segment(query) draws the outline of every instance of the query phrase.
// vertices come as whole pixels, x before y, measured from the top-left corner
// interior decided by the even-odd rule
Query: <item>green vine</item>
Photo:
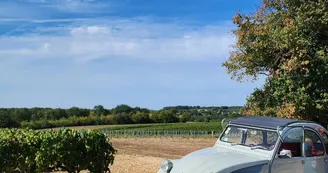
[[[40,131],[16,129],[0,129],[0,172],[6,173],[13,172],[32,173],[56,171],[65,171],[71,173],[77,173],[83,170],[88,170],[92,173],[105,173],[110,172],[109,166],[113,163],[116,151],[103,133],[95,131],[78,131],[67,129],[62,129],[58,131]]]

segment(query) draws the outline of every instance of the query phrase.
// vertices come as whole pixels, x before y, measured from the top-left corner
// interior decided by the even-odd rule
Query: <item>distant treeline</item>
[[[199,109],[212,109],[227,110],[227,109],[232,110],[238,110],[238,111],[243,107],[239,106],[223,106],[219,107],[215,106],[206,106],[208,107],[200,106],[168,106],[163,108],[164,110],[169,109],[175,109],[184,110]]]
[[[218,107],[183,106],[164,107],[162,110],[151,110],[144,108],[136,107],[132,107],[123,104],[111,109],[106,109],[101,105],[96,105],[93,109],[89,109],[74,107],[68,109],[54,108],[0,108],[0,127],[16,127],[37,129],[68,126],[89,125],[118,124],[129,124],[152,123],[164,123],[187,122],[187,121],[198,122],[218,120],[228,117],[234,117],[239,116],[239,111],[241,107],[236,106],[230,107],[226,106]]]

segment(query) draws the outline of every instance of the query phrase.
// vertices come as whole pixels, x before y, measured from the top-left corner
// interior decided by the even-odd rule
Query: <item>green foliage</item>
[[[133,123],[131,115],[126,114],[128,113],[123,112],[121,113],[117,113],[119,114],[114,115],[114,118],[115,124],[129,124]]]
[[[21,128],[39,129],[50,128],[59,127],[78,126],[92,125],[109,124],[114,124],[115,121],[113,116],[106,116],[94,117],[90,116],[88,117],[74,117],[66,118],[58,120],[42,120],[27,122],[26,121],[22,122],[21,123]]]
[[[156,131],[173,130],[177,130],[196,131],[210,131],[208,132],[214,131],[218,131],[222,130],[221,127],[221,123],[217,121],[215,122],[202,122],[182,123],[167,123],[147,124],[141,124],[121,125],[113,125],[105,128],[105,130],[126,130],[145,131]]]
[[[95,106],[93,110],[96,116],[106,115],[107,113],[106,109],[101,105],[96,105],[98,106]]]
[[[88,170],[93,173],[104,173],[109,171],[109,165],[113,163],[116,151],[108,141],[104,134],[94,131],[76,131],[68,129],[62,129],[58,131],[39,131],[12,129],[0,129],[0,172],[14,172],[15,170],[21,172],[37,172],[62,171],[66,171],[70,173],[80,172],[82,170]]]
[[[133,111],[133,108],[127,105],[123,104],[117,106],[112,110],[114,114],[127,113],[129,113]]]
[[[189,114],[185,112],[185,113],[182,114],[180,120],[180,122],[188,122],[186,121],[190,120],[191,117],[190,114]]]
[[[152,122],[152,120],[150,118],[148,113],[138,112],[137,113],[132,115],[132,121],[137,124],[148,123]]]
[[[90,110],[88,109],[84,109],[76,107],[71,107],[73,108],[66,109],[65,111],[68,117],[85,117],[90,115]]]
[[[20,127],[19,122],[16,121],[11,118],[6,112],[2,111],[0,111],[0,128],[15,127],[19,127],[19,125]]]
[[[137,107],[133,108],[127,105],[119,105],[112,109],[106,109],[102,106],[98,105],[91,110],[74,107],[67,109],[63,109],[55,108],[57,109],[45,108],[33,108],[29,109],[25,108],[20,108],[0,109],[0,124],[8,124],[0,126],[1,127],[17,127],[35,129],[39,129],[59,127],[95,125],[129,124],[160,123],[171,123],[192,121],[193,122],[208,122],[214,120],[220,120],[224,118],[230,117],[235,114],[239,115],[240,107],[229,107],[225,106],[219,107],[183,106],[170,107],[166,107],[161,110],[150,110]]]
[[[325,84],[328,79],[328,1],[322,0],[315,1],[293,0],[263,0],[263,4],[254,14],[248,15],[238,13],[232,21],[239,27],[233,32],[237,39],[234,52],[232,51],[229,60],[223,64],[234,78],[241,81],[249,77],[255,79],[264,74],[267,78],[263,88],[256,89],[248,99],[243,112],[246,114],[255,114],[293,118],[313,120],[324,124],[328,124],[328,85]]]
[[[164,111],[159,111],[158,116],[160,122],[163,123],[169,123],[178,122],[178,118],[173,114],[173,110],[162,110]]]

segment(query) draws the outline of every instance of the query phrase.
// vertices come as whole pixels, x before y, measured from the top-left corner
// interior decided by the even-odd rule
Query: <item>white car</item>
[[[193,152],[177,160],[165,160],[157,173],[328,173],[328,141],[327,130],[319,124],[313,122],[270,117],[252,116],[238,118],[229,122],[229,123],[213,147],[207,148]]]

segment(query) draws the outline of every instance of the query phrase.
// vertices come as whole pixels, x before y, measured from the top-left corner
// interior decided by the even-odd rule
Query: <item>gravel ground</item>
[[[176,159],[180,158],[185,155],[196,150],[204,148],[213,146],[216,140],[215,138],[200,138],[196,139],[184,138],[116,138],[111,140],[112,144],[118,151],[114,163],[111,167],[111,173],[156,173],[158,170],[162,161],[165,159]]]

